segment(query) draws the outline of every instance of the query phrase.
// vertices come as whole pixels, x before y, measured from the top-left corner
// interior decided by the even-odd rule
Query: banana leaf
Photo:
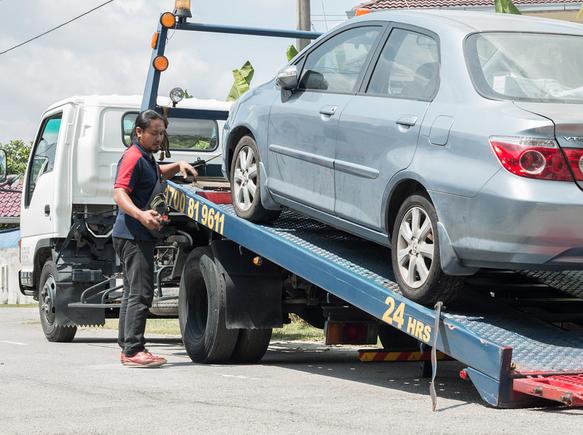
[[[298,53],[298,51],[294,45],[293,44],[289,46],[286,53],[288,62],[292,60]]]
[[[520,15],[521,13],[518,9],[513,3],[512,0],[495,0],[495,10],[497,13],[516,14]]]
[[[254,73],[254,69],[252,65],[249,61],[246,61],[244,65],[239,69],[233,70],[233,74],[234,82],[227,98],[227,101],[235,101],[242,95],[250,89],[250,84],[253,78]]]

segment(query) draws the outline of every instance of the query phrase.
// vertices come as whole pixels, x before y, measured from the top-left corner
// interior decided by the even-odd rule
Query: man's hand
[[[157,212],[153,210],[145,210],[139,216],[139,222],[149,230],[156,230],[156,231],[161,229],[161,215]]]
[[[189,174],[193,176],[195,180],[198,175],[198,173],[194,167],[188,163],[184,161],[180,161],[178,162],[177,162],[179,166],[179,173],[186,179],[189,175]]]

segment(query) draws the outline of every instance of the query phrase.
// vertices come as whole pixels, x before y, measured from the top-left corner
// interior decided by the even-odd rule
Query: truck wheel
[[[258,329],[254,330],[250,329],[241,329],[238,338],[235,348],[231,357],[231,361],[237,363],[254,363],[260,361],[265,354],[268,348],[272,334],[272,329]]]
[[[56,314],[57,299],[59,296],[57,280],[57,270],[53,261],[47,261],[44,265],[40,276],[38,293],[39,297],[39,311],[42,328],[46,338],[50,342],[70,342],[74,339],[77,329],[76,325],[64,325],[59,323]]]
[[[444,274],[441,268],[437,226],[438,218],[434,207],[427,197],[420,194],[414,194],[406,199],[399,209],[392,233],[391,252],[391,257],[394,274],[403,294],[408,298],[421,304],[432,306],[438,301],[445,303],[452,302],[463,285],[462,279]]]
[[[233,159],[231,163],[230,183],[231,183],[232,200],[236,214],[241,218],[255,222],[269,222],[278,218],[281,212],[280,210],[268,210],[263,207],[260,194],[261,184],[259,168],[260,156],[255,140],[249,136],[244,136],[238,143],[233,154]]]
[[[217,270],[212,251],[209,247],[200,247],[194,249],[189,255],[185,263],[179,291],[179,321],[183,342],[189,356],[193,362],[202,363],[218,363],[228,361],[236,345],[239,329],[230,330],[226,328],[225,317],[226,285],[223,277]]]

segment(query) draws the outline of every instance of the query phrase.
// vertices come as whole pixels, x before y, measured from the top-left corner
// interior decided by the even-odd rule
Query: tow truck
[[[327,344],[375,344],[380,337],[385,352],[396,351],[431,357],[433,379],[437,368],[438,352],[463,364],[459,377],[471,381],[484,401],[494,407],[509,408],[550,404],[554,401],[569,406],[583,406],[583,300],[567,296],[553,288],[552,277],[546,276],[546,284],[528,271],[522,273],[499,271],[484,272],[468,280],[463,301],[450,308],[439,303],[434,307],[421,306],[403,296],[394,278],[386,249],[355,237],[289,210],[284,210],[279,219],[268,225],[255,224],[237,217],[231,205],[230,191],[225,183],[193,184],[173,180],[167,183],[166,202],[173,211],[171,218],[181,223],[183,237],[171,262],[157,267],[157,299],[164,299],[163,290],[166,281],[179,280],[178,315],[183,341],[188,355],[196,363],[256,362],[262,358],[268,347],[272,329],[287,322],[290,313],[295,313],[313,325],[324,329]],[[313,32],[190,23],[190,2],[178,1],[176,11],[162,13],[152,44],[152,55],[141,108],[157,110],[172,119],[228,119],[228,111],[171,107],[159,104],[157,99],[160,77],[169,64],[164,52],[169,30],[269,37],[315,39],[321,35]],[[68,309],[82,318],[84,313],[115,309],[120,302],[110,274],[106,280],[83,291],[79,301],[68,301]],[[568,274],[559,276],[561,288],[580,286],[581,276]],[[364,351],[361,360],[379,359]]]

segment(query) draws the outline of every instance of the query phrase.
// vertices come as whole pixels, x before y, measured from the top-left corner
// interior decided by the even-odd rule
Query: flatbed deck
[[[492,406],[503,407],[529,406],[535,404],[539,397],[545,397],[571,405],[577,404],[568,388],[558,399],[553,395],[546,395],[547,389],[539,383],[530,391],[528,381],[542,376],[576,374],[583,374],[583,331],[567,331],[482,294],[470,294],[471,304],[460,311],[442,311],[438,324],[439,328],[435,331],[436,311],[411,301],[402,295],[392,273],[388,249],[345,233],[286,209],[277,221],[269,225],[257,225],[237,217],[231,205],[216,204],[203,197],[196,188],[169,182],[166,196],[170,206],[225,237],[309,281],[341,299],[428,345],[434,345],[438,350],[468,366],[464,372],[474,384],[484,400]],[[514,379],[522,379],[520,386],[514,386]]]

